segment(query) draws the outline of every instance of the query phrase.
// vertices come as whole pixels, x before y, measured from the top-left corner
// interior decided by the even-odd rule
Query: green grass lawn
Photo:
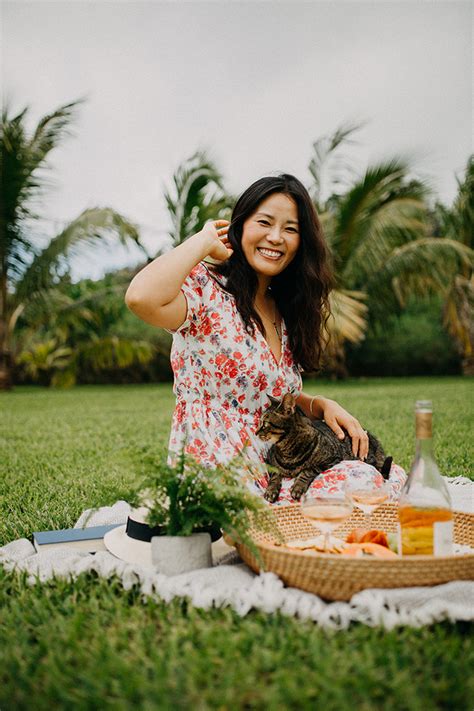
[[[118,583],[86,575],[74,582],[59,581],[29,587],[23,577],[0,570],[0,709],[91,709],[337,709],[461,709],[470,711],[474,706],[472,625],[443,623],[418,630],[403,628],[388,632],[355,624],[346,632],[327,633],[311,623],[281,616],[252,613],[242,619],[231,610],[199,611],[178,600],[170,604],[142,599],[136,589],[125,592]],[[25,387],[0,396],[1,422],[0,545],[36,530],[72,526],[84,508],[112,504],[132,491],[139,477],[130,454],[136,446],[151,444],[166,449],[174,398],[170,384],[150,386],[87,386],[64,392]],[[408,468],[414,451],[414,399],[433,399],[436,455],[443,474],[472,476],[474,381],[458,378],[376,379],[343,383],[305,382],[305,392],[332,396],[376,433],[397,462]]]

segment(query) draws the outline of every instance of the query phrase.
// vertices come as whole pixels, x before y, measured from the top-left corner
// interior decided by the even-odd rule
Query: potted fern
[[[220,537],[221,530],[234,540],[246,544],[258,558],[258,551],[249,533],[250,526],[255,526],[279,535],[271,509],[265,501],[246,486],[244,479],[250,475],[249,463],[244,451],[227,463],[207,468],[182,450],[176,467],[168,465],[161,457],[149,452],[142,457],[142,463],[146,464],[147,474],[142,485],[141,496],[148,509],[146,521],[156,534],[151,539],[152,560],[157,569],[168,576],[212,565],[211,540]]]

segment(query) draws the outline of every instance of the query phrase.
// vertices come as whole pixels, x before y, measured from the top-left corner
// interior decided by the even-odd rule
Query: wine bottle
[[[432,402],[420,400],[416,402],[415,412],[416,428],[416,454],[406,482],[401,493],[398,510],[399,527],[399,554],[404,555],[452,555],[453,525],[452,508],[449,492],[435,460],[432,438]]]

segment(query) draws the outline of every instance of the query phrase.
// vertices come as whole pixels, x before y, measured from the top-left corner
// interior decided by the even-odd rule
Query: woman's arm
[[[296,401],[296,403],[310,419],[322,419],[323,415],[322,402],[324,398],[318,395],[310,396],[302,392],[299,396]]]
[[[366,432],[355,418],[335,401],[318,395],[310,396],[302,392],[295,402],[310,419],[323,419],[326,423],[336,434],[342,440],[345,435],[342,428],[347,431],[352,440],[352,450],[354,455],[363,461],[367,457],[368,451],[368,437]]]
[[[143,320],[155,326],[174,329],[179,327],[186,318],[187,310],[186,298],[181,291],[181,286],[193,268],[205,257],[210,255],[222,260],[228,258],[232,252],[224,245],[229,242],[226,236],[229,222],[225,220],[216,220],[205,225],[203,229],[172,250],[158,257],[136,274],[129,286],[125,296],[125,301],[130,310]],[[218,225],[224,225],[218,229]]]

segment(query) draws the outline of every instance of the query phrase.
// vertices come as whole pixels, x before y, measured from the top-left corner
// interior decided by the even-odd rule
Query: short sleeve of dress
[[[163,329],[172,334],[180,333],[194,324],[197,331],[205,318],[211,305],[214,290],[213,281],[205,267],[199,262],[191,271],[182,284],[181,289],[187,301],[187,312],[185,321],[176,329]]]

